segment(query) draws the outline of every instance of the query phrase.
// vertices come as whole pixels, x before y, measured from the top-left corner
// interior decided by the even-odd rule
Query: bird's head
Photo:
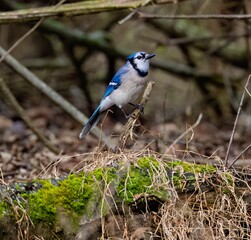
[[[136,52],[134,53],[128,57],[127,56],[127,61],[129,61],[133,67],[139,74],[140,75],[144,77],[145,76],[148,74],[149,66],[149,61],[153,56],[154,58],[155,54],[149,54],[145,52]]]

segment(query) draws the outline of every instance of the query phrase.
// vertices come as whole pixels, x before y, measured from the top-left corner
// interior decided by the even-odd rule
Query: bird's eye
[[[139,56],[138,55],[137,59],[141,59],[143,57]]]

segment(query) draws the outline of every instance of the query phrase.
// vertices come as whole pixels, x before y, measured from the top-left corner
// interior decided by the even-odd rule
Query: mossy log
[[[250,191],[246,180],[237,179],[232,173],[221,171],[210,165],[200,165],[178,161],[165,161],[151,157],[142,157],[136,161],[128,163],[116,162],[105,167],[99,167],[94,170],[70,175],[62,179],[36,180],[29,182],[1,186],[0,207],[0,239],[31,239],[36,237],[46,239],[92,239],[114,237],[124,239],[128,236],[132,239],[145,239],[150,236],[154,239],[161,239],[166,234],[160,226],[164,215],[163,209],[168,208],[167,213],[173,216],[170,206],[177,212],[181,210],[185,218],[203,209],[205,214],[219,202],[223,199],[230,201],[228,212],[230,216],[224,216],[228,219],[232,217],[230,213],[239,206],[239,199],[241,199],[243,207],[247,210],[244,215],[239,217],[238,222],[246,235],[250,234],[250,228],[241,225],[245,220],[248,227],[251,222],[249,218],[251,202]],[[191,234],[198,234],[196,230]],[[194,229],[199,229],[195,225]]]

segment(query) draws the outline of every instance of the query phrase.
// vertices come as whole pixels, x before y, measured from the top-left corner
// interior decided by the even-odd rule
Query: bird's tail
[[[87,122],[83,127],[79,135],[80,140],[81,139],[83,138],[94,128],[101,118],[103,116],[104,112],[99,112],[100,109],[100,105],[95,111]]]

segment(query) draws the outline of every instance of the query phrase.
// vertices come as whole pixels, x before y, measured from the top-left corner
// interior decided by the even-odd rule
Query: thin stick
[[[136,108],[133,112],[132,117],[131,116],[124,127],[119,139],[117,146],[118,146],[118,150],[123,150],[125,146],[126,142],[129,137],[132,139],[133,137],[133,130],[134,126],[140,115],[140,109]],[[142,99],[139,104],[140,106],[144,107],[146,104],[148,100],[151,93],[152,89],[154,85],[154,82],[150,81],[147,86],[144,92]]]
[[[117,23],[122,24],[124,23],[130,19],[137,13],[138,9],[139,8],[135,9],[128,15]],[[140,7],[142,7],[148,5],[148,3],[152,0],[146,0],[145,3],[144,1]]]
[[[78,110],[70,103],[64,98],[49,86],[41,80],[38,77],[25,67],[9,54],[6,55],[6,51],[2,48],[0,46],[0,56],[1,56],[5,55],[4,62],[9,66],[17,73],[21,76],[33,86],[44,94],[56,104],[60,107],[66,112],[74,119],[82,125],[83,124],[88,121],[88,118],[84,115]],[[101,138],[101,139],[107,147],[111,148],[113,149],[115,145],[114,144],[111,139],[108,138],[101,130],[96,127],[95,127],[92,132],[97,138]]]
[[[203,116],[203,115],[204,114],[200,113],[197,120],[196,121],[193,125],[184,132],[177,138],[174,141],[167,149],[165,152],[165,154],[163,156],[168,153],[171,148],[178,142],[187,134],[200,124],[201,120]]]
[[[59,154],[59,151],[56,146],[55,146],[43,135],[41,131],[36,128],[32,121],[25,112],[24,110],[18,102],[2,78],[0,78],[0,89],[5,99],[9,101],[10,104],[16,111],[26,124],[33,132],[44,145],[50,150],[56,154]]]
[[[239,106],[235,120],[233,128],[230,139],[226,154],[225,159],[225,166],[228,167],[229,156],[230,150],[233,140],[237,125],[237,124],[241,110],[242,110],[242,106],[244,101],[246,90],[247,89],[248,89],[249,82],[251,77],[251,74],[250,74],[246,82],[242,96],[240,102]],[[231,166],[233,165],[232,163]]]
[[[251,144],[249,144],[240,154],[233,159],[233,161],[228,168],[230,169],[236,162],[247,150],[251,148]]]
[[[10,53],[23,41],[33,33],[41,24],[44,20],[44,18],[41,18],[35,25],[14,43],[6,52],[0,59],[0,63],[2,62],[6,55]],[[66,0],[61,0],[59,3],[54,6],[56,8],[63,4],[65,1]]]
[[[23,41],[35,31],[40,25],[43,21],[43,19],[40,19],[32,28],[21,37],[7,50],[5,54],[1,56],[0,60],[0,64],[2,62],[7,54],[11,53],[11,51],[12,51]]]
[[[247,88],[245,86],[245,89],[248,95],[251,97],[251,94]]]
[[[149,19],[187,19],[198,20],[221,19],[229,19],[240,20],[251,19],[251,14],[228,14],[230,15],[222,14],[212,14],[194,15],[163,15],[151,14],[140,12],[138,10],[137,14],[138,13],[140,18]]]

